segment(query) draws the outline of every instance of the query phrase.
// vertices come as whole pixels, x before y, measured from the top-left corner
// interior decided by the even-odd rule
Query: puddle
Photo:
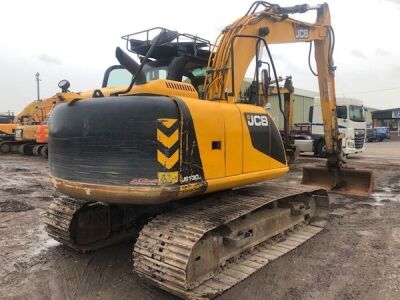
[[[44,225],[41,225],[40,228],[40,232],[36,234],[40,242],[34,251],[34,252],[37,255],[44,251],[45,251],[53,247],[60,245],[60,243],[56,241],[52,238],[48,236],[47,232],[45,230]]]
[[[378,202],[360,202],[356,203],[357,205],[367,207],[374,207],[383,206],[384,204],[383,200]]]
[[[398,193],[393,193],[393,189],[387,186],[385,187],[380,188],[378,192],[373,192],[371,196],[372,198],[373,199],[378,202],[382,202],[381,204],[388,201],[399,201],[400,203],[400,194]]]
[[[376,234],[370,231],[364,230],[360,230],[355,232],[358,233],[356,234],[363,236],[372,237],[376,235]]]
[[[17,167],[7,167],[3,168],[7,171],[16,172],[27,172],[31,170],[27,168]]]
[[[48,235],[45,231],[43,223],[40,226],[33,229],[27,231],[27,236],[36,237],[34,238],[35,242],[34,243],[30,243],[29,248],[23,258],[19,260],[21,263],[28,263],[32,261],[34,262],[50,249],[61,244],[50,237]]]
[[[0,212],[19,212],[23,211],[32,210],[34,209],[34,207],[28,204],[26,204],[22,202],[14,200],[15,201],[5,200],[7,201],[0,202]]]
[[[395,241],[400,243],[400,228],[392,228],[392,236]]]
[[[6,192],[14,195],[29,194],[33,191],[31,190],[26,190],[18,188],[12,187],[8,187],[3,189],[2,190]]]

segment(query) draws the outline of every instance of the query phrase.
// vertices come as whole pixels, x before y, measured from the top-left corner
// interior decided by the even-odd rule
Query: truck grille
[[[355,147],[356,149],[360,149],[363,148],[365,137],[365,132],[361,133],[355,134]]]

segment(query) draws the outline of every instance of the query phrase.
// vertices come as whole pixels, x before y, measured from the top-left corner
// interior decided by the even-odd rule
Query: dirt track
[[[400,299],[400,157],[396,159],[376,158],[366,155],[348,160],[351,165],[374,169],[377,176],[376,191],[373,197],[369,199],[347,197],[331,194],[331,213],[330,222],[326,230],[284,257],[273,262],[257,273],[224,294],[218,299]],[[40,215],[50,202],[55,192],[48,182],[46,161],[40,158],[9,155],[0,157],[0,299],[171,299],[175,298],[143,282],[131,271],[133,242],[125,243],[90,254],[82,255],[66,249],[48,237],[40,221]],[[302,158],[295,165],[289,175],[282,179],[292,184],[298,184],[301,174],[300,163],[314,164],[321,162],[312,158]]]

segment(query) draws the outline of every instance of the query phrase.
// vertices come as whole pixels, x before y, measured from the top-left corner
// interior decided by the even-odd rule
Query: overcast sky
[[[0,19],[0,112],[10,110],[17,113],[30,101],[36,98],[36,84],[33,77],[36,72],[41,73],[41,98],[49,97],[58,91],[57,82],[62,79],[68,79],[71,83],[71,91],[82,91],[100,87],[104,71],[109,66],[117,63],[114,55],[116,46],[124,47],[124,41],[120,37],[125,34],[157,26],[161,26],[181,32],[192,33],[214,41],[221,29],[243,15],[251,4],[251,0],[185,1],[170,0],[132,1],[115,0],[111,1],[53,0],[21,0],[2,2],[2,15]],[[364,100],[365,105],[378,108],[400,107],[400,0],[328,0],[330,7],[333,26],[336,34],[336,44],[334,59],[337,67],[336,78],[337,95],[358,98]],[[317,91],[317,80],[309,71],[307,61],[308,43],[272,46],[271,50],[280,76],[292,75],[295,87]],[[316,4],[322,1],[311,1],[284,0],[278,1],[282,6],[305,3]],[[306,18],[314,19],[314,14]]]

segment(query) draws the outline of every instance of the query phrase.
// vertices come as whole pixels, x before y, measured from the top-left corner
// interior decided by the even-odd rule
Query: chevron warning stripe
[[[170,119],[165,118],[161,119],[158,119],[159,123],[157,130],[157,139],[160,144],[157,150],[157,158],[158,162],[168,170],[170,170],[176,165],[179,160],[179,146],[177,150],[176,146],[179,142],[179,126],[174,126],[178,124],[177,123],[178,119]],[[171,152],[176,148],[175,152]]]
[[[165,147],[170,148],[177,143],[179,139],[179,135],[178,128],[169,136],[165,134],[159,129],[157,129],[157,140],[162,143]]]
[[[165,127],[170,128],[177,122],[177,119],[172,119],[164,118],[162,119],[158,119],[158,121],[160,121]]]
[[[157,159],[160,164],[162,164],[165,168],[170,169],[178,162],[179,158],[179,149],[178,149],[169,157],[167,156],[159,150],[157,150]]]

